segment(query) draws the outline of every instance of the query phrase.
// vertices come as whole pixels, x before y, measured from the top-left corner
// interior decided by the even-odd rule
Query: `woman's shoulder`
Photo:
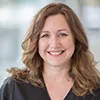
[[[17,82],[16,79],[12,78],[14,77],[9,77],[7,78],[3,81],[3,82],[1,86],[0,91],[6,92],[6,90],[12,91],[14,87]]]
[[[85,100],[100,100],[100,87],[98,88],[93,92],[89,94],[86,96],[85,95],[85,99],[83,100],[87,99]]]
[[[36,87],[32,85],[31,84],[20,80],[13,77],[8,77],[8,78],[4,80],[3,84],[0,89],[0,100],[15,100],[14,98],[18,98],[16,100],[22,98],[22,97],[26,97],[27,98],[28,96],[31,97],[32,96],[38,98],[39,93],[41,97],[42,89],[43,88]],[[24,99],[27,100],[32,100],[32,99]],[[20,96],[17,96],[18,95]]]
[[[13,100],[11,99],[13,94],[14,88],[15,84],[14,86],[15,82],[14,79],[10,77],[9,77],[5,79],[0,89],[0,100]]]
[[[21,80],[19,77],[19,79],[15,77],[9,77],[5,79],[0,89],[0,90],[4,90],[2,91],[7,90],[13,91],[18,89],[23,90],[31,90],[33,91],[37,90],[41,90],[42,88],[38,86],[33,85],[29,82],[24,80]]]
[[[4,86],[9,85],[14,85],[15,83],[22,82],[17,79],[13,77],[9,77],[7,78],[3,81],[3,84]]]
[[[22,85],[23,86],[28,85],[32,85],[30,83],[20,79],[19,77],[19,79],[15,77],[11,77],[13,76],[9,77],[4,80],[2,85],[1,88],[4,87],[2,88],[7,87],[5,88],[10,87],[12,87],[17,86],[17,87]]]
[[[13,78],[11,77],[9,77],[5,79],[2,84],[1,88],[9,86],[14,85],[15,82]]]
[[[6,90],[9,91],[13,92],[16,88],[19,88],[23,86],[29,85],[29,84],[18,79],[13,77],[9,77],[5,79],[2,84],[0,89],[0,93],[2,90],[2,92],[6,92]]]
[[[94,93],[94,96],[99,96],[99,100],[100,98],[100,87],[96,89]]]

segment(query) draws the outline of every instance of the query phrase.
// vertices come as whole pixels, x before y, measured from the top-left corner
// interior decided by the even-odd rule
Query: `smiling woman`
[[[11,77],[6,79],[6,80],[0,90],[0,100],[99,100],[100,98],[100,73],[96,68],[96,63],[94,59],[93,54],[90,52],[88,44],[88,40],[85,32],[80,21],[77,16],[73,11],[73,10],[66,5],[61,3],[55,4],[57,3],[53,3],[47,5],[39,11],[33,20],[26,37],[23,43],[22,42],[23,54],[23,59],[22,57],[23,63],[24,63],[26,68],[24,69],[13,68],[7,71],[11,74]]]

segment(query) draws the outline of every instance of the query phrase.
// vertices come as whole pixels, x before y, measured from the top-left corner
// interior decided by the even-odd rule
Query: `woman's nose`
[[[53,48],[58,48],[60,46],[60,42],[58,38],[56,37],[52,37],[50,40],[50,47]]]

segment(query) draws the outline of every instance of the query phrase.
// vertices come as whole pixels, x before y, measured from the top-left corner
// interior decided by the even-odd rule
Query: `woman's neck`
[[[43,77],[47,80],[50,79],[48,80],[55,81],[60,81],[66,79],[69,81],[71,79],[69,75],[69,68],[71,67],[67,66],[54,66],[44,65],[43,73]]]

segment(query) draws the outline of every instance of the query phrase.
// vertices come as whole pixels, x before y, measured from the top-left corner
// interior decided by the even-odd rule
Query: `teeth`
[[[58,55],[62,53],[62,51],[58,51],[60,52],[48,52],[53,55]]]

